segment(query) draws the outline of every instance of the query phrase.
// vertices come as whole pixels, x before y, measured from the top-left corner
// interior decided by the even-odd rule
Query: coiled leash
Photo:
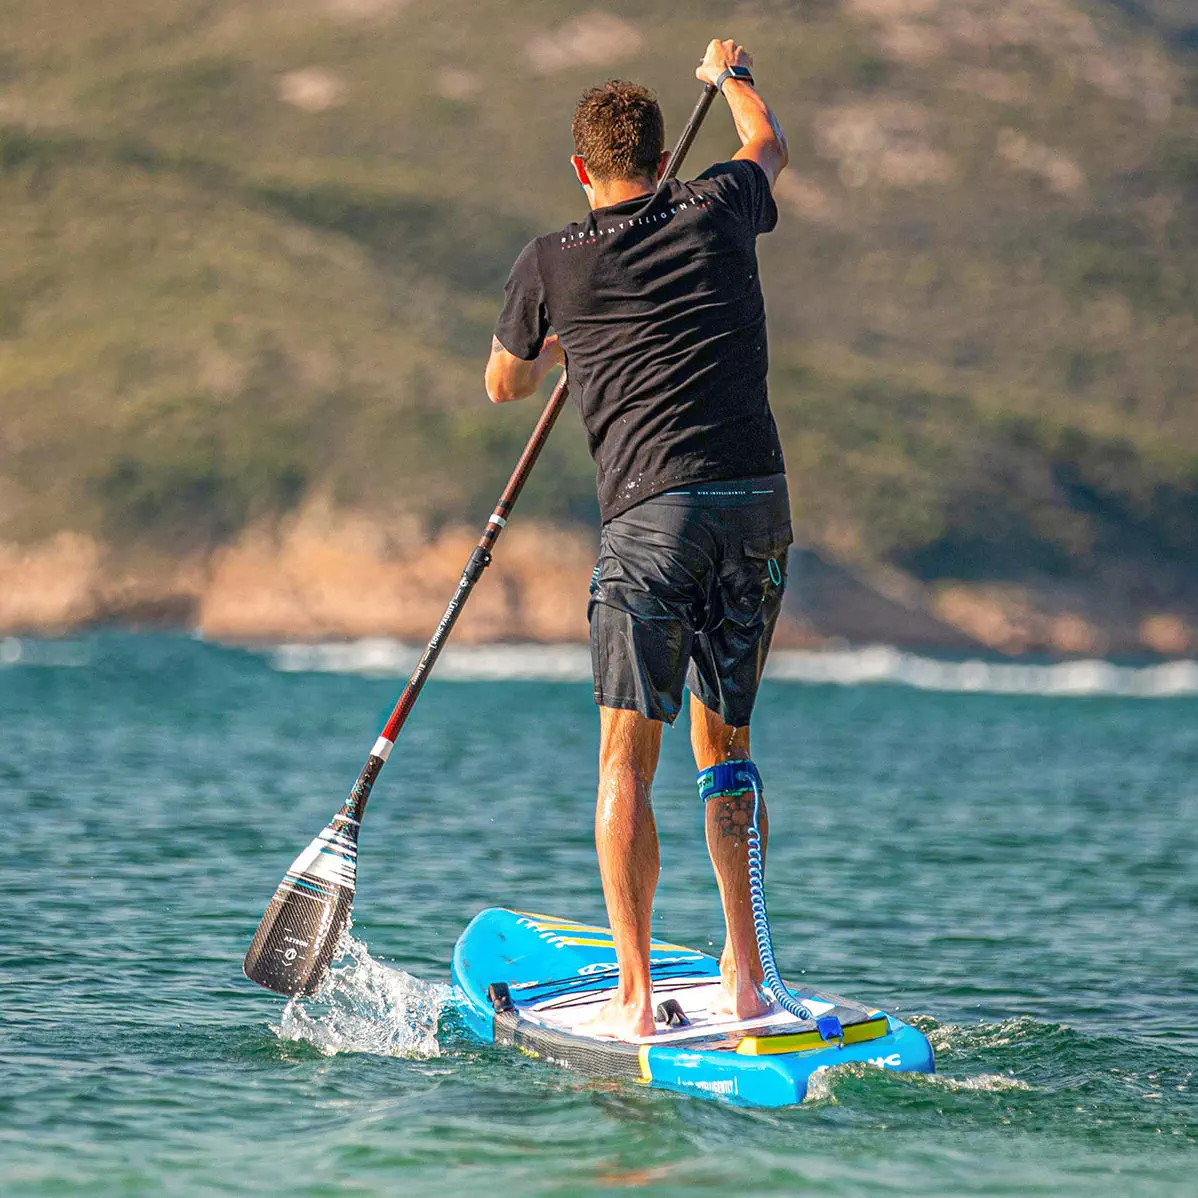
[[[789,990],[782,980],[776,964],[767,912],[764,885],[764,864],[759,823],[762,781],[756,765],[746,758],[716,764],[698,773],[699,798],[705,803],[712,798],[734,797],[752,791],[754,798],[752,816],[746,831],[749,890],[755,937],[763,973],[763,985],[779,1007],[800,1020],[811,1020],[815,1017]],[[839,1017],[829,1015],[814,1020],[821,1037],[826,1041],[843,1042],[843,1030]]]

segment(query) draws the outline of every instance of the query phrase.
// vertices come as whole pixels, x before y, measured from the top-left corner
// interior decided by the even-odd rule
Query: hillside
[[[756,51],[758,78],[791,136],[792,165],[779,190],[783,221],[762,250],[771,326],[772,384],[803,539],[825,559],[938,605],[956,582],[1142,613],[1191,613],[1198,568],[1198,78],[1196,22],[1185,4],[1048,0],[821,0],[739,6],[642,4],[442,3],[434,10],[402,0],[171,0],[10,2],[0,61],[0,533],[10,557],[66,531],[128,562],[191,563],[311,503],[370,515],[403,544],[486,513],[536,414],[486,405],[479,374],[507,268],[525,239],[578,213],[582,201],[566,165],[570,107],[583,86],[617,73],[654,84],[675,129],[696,95],[692,67],[708,37],[728,29]],[[569,525],[594,522],[593,482],[577,419],[564,420],[526,496],[524,514]],[[692,153],[696,170],[735,145],[726,114],[717,109]]]

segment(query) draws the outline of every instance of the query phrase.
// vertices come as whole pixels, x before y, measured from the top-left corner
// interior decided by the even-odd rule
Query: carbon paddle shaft
[[[371,791],[473,588],[492,559],[492,551],[567,399],[568,379],[562,373],[462,573],[459,584],[344,804],[316,839],[298,856],[277,888],[242,964],[248,979],[286,995],[313,994],[324,977],[348,921],[356,887],[357,848],[360,826]],[[669,159],[658,190],[677,173],[717,92],[715,87],[707,83]]]

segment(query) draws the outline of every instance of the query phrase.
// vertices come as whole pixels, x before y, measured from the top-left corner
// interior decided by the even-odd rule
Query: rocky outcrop
[[[24,547],[0,544],[0,633],[29,633],[54,636],[100,622],[149,623],[188,626],[206,581],[204,559],[196,557],[179,560],[140,556],[133,558],[115,554],[95,537],[75,532],[62,532],[47,541]]]
[[[477,531],[453,527],[425,537],[401,517],[392,523],[363,513],[337,511],[318,501],[287,520],[252,527],[232,544],[182,561],[118,551],[86,534],[66,531],[33,546],[0,545],[0,634],[58,635],[99,623],[193,627],[210,638],[230,640],[310,640],[378,635],[421,643],[437,624],[477,538]],[[592,537],[530,520],[507,531],[500,551],[461,617],[454,638],[468,642],[509,641],[565,642],[585,639],[587,586],[594,559]]]
[[[64,531],[48,541],[25,548],[0,544],[0,628],[8,632],[29,631],[56,634],[93,620],[96,612],[96,596],[100,587],[102,550],[91,537]]]
[[[195,623],[206,636],[221,639],[317,639],[381,635],[414,642],[424,642],[436,626],[479,534],[473,530],[452,527],[427,540],[395,542],[386,526],[365,516],[316,509],[279,528],[253,530],[212,558],[209,578],[196,608]],[[454,634],[459,641],[570,641],[585,639],[587,586],[594,556],[589,537],[529,521],[506,531],[494,561],[461,616]]]

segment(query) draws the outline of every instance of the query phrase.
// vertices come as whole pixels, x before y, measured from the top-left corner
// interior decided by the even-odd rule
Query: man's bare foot
[[[634,1041],[654,1034],[655,1026],[650,1002],[639,1004],[623,999],[617,994],[607,1001],[593,1017],[585,1022],[581,1029],[590,1035],[612,1038],[625,1041]]]
[[[709,1006],[709,1013],[714,1016],[730,1016],[738,1020],[754,1019],[767,1014],[773,1005],[763,994],[759,985],[751,981],[739,982],[734,971],[722,970],[722,984],[717,996]]]

